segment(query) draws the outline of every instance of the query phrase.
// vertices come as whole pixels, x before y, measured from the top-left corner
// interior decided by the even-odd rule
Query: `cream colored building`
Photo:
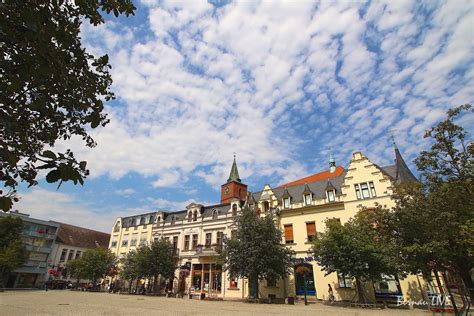
[[[392,188],[395,183],[406,181],[417,181],[405,164],[399,150],[395,147],[395,165],[380,167],[360,152],[355,152],[346,169],[340,166],[336,167],[334,160],[330,159],[330,166],[329,170],[273,188],[266,184],[262,191],[253,193],[249,197],[250,203],[262,212],[272,211],[278,214],[277,221],[284,235],[284,241],[296,254],[294,270],[301,265],[307,266],[312,272],[308,279],[308,286],[307,291],[310,296],[322,300],[328,299],[328,283],[332,286],[336,300],[350,300],[354,297],[355,291],[351,278],[333,273],[327,276],[321,268],[313,259],[309,251],[311,243],[317,232],[324,232],[326,219],[334,219],[342,223],[346,222],[358,212],[361,207],[374,207],[379,204],[389,208],[395,206],[392,197]],[[406,298],[421,299],[417,276],[410,276],[402,281],[394,277],[386,276],[386,281],[366,285],[369,297],[379,300],[396,300],[396,297],[402,295]],[[264,285],[260,290],[261,297],[265,297],[272,294],[279,297],[298,296],[303,296],[303,281],[301,276],[294,273],[285,280],[281,280],[272,286]]]
[[[197,294],[204,293],[208,296],[231,298],[245,298],[248,294],[247,280],[234,278],[221,269],[217,256],[216,248],[220,246],[223,235],[230,236],[235,228],[234,218],[246,202],[263,215],[267,212],[274,212],[276,220],[284,235],[284,243],[296,252],[294,269],[303,264],[312,270],[308,283],[308,294],[315,299],[327,299],[328,284],[332,285],[337,300],[351,300],[355,294],[351,279],[341,275],[333,274],[326,276],[308,252],[316,232],[324,232],[326,219],[333,218],[343,223],[347,221],[357,213],[361,206],[374,207],[376,203],[389,207],[394,205],[392,198],[392,187],[396,182],[417,181],[404,162],[399,150],[395,147],[395,165],[380,167],[360,152],[354,153],[347,168],[336,166],[335,161],[331,158],[328,170],[273,188],[266,184],[261,192],[247,193],[247,186],[240,180],[235,159],[227,182],[221,186],[221,204],[206,206],[192,202],[181,212],[170,212],[160,211],[117,219],[112,232],[110,249],[120,256],[137,247],[140,243],[149,242],[158,238],[166,238],[173,244],[179,256],[178,267],[190,269],[190,274],[186,279],[184,284],[179,284],[179,268],[176,272],[176,279],[166,287],[173,292],[191,292]],[[387,281],[369,285],[369,295],[379,298],[400,296],[419,298],[417,279],[414,275],[404,280],[387,277]],[[302,296],[302,281],[299,276],[292,274],[287,278],[271,283],[264,281],[259,285],[260,297],[275,297]]]

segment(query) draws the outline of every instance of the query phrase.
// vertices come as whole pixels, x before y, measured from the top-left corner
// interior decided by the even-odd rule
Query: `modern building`
[[[22,219],[24,223],[24,227],[22,233],[22,243],[29,252],[29,258],[21,267],[13,271],[9,276],[6,283],[6,288],[27,288],[42,287],[47,279],[47,273],[48,265],[51,259],[51,254],[56,236],[59,228],[59,224],[32,218],[26,214],[15,212],[4,213],[0,212],[0,217],[11,216],[16,216]]]
[[[355,152],[347,168],[336,166],[334,159],[330,158],[329,169],[273,188],[269,185],[265,185],[262,191],[251,193],[247,192],[247,185],[243,184],[239,176],[235,157],[228,181],[221,186],[221,200],[219,204],[206,206],[196,203],[189,204],[186,209],[179,212],[169,212],[161,211],[117,219],[115,223],[109,248],[118,255],[123,255],[140,243],[159,238],[167,238],[172,242],[179,256],[179,266],[190,268],[190,274],[183,283],[178,285],[178,270],[174,283],[167,287],[175,292],[184,290],[213,296],[229,298],[245,298],[248,294],[248,285],[247,280],[238,279],[226,273],[218,263],[216,248],[220,246],[223,235],[232,236],[232,232],[236,229],[234,219],[246,202],[262,215],[270,211],[275,214],[276,222],[284,235],[284,243],[296,252],[294,268],[303,265],[309,268],[311,272],[308,278],[308,294],[316,299],[327,299],[328,284],[332,285],[336,299],[351,300],[355,293],[352,282],[347,276],[332,274],[327,276],[308,253],[311,243],[317,232],[324,232],[326,219],[332,218],[342,223],[346,222],[358,212],[361,207],[374,207],[378,204],[390,207],[394,206],[392,186],[397,183],[416,180],[404,161],[399,150],[395,146],[395,164],[381,167],[371,161],[360,152]],[[414,275],[404,280],[399,280],[394,276],[386,276],[384,281],[374,284],[369,295],[381,297],[392,297],[396,295],[403,295],[407,298],[418,298],[418,281]],[[278,297],[299,296],[303,295],[303,281],[299,275],[294,274],[285,279],[271,282],[264,281],[259,285],[260,297]]]
[[[54,243],[51,254],[51,260],[49,263],[49,267],[57,270],[60,274],[59,279],[70,280],[70,276],[65,268],[67,262],[74,259],[80,258],[86,250],[100,247],[105,248],[109,247],[110,234],[59,222],[51,221],[50,222],[59,225],[59,230]]]

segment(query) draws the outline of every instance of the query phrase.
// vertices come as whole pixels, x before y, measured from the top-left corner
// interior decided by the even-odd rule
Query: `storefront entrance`
[[[310,272],[307,274],[306,279],[306,285],[307,295],[315,296],[316,294],[315,285],[314,281],[313,266],[310,264],[304,263],[293,266],[295,271],[296,271],[298,267],[303,266],[309,269]],[[295,277],[295,281],[296,295],[304,295],[304,279],[302,274],[299,274],[295,272],[294,279]]]
[[[220,293],[222,285],[222,269],[221,265],[213,264],[192,264],[192,285],[195,292],[208,293]]]

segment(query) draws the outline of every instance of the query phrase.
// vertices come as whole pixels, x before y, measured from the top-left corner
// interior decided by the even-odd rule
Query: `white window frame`
[[[284,198],[283,201],[283,206],[285,209],[290,208],[290,203],[291,205],[290,201],[290,198]]]
[[[327,192],[326,190],[326,194],[327,196],[328,202],[335,202],[335,190],[328,190]],[[332,200],[330,197],[332,196]],[[331,192],[332,195],[330,195]]]
[[[362,197],[360,189],[359,184],[354,184],[355,191],[356,195],[356,197],[358,200],[362,199]]]
[[[310,194],[306,194],[304,195],[305,205],[311,205],[312,199],[311,192]]]

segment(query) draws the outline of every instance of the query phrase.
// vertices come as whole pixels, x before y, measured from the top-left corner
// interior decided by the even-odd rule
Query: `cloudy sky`
[[[56,220],[109,232],[116,216],[130,215],[159,209],[177,211],[190,202],[219,203],[219,186],[226,181],[235,151],[241,177],[252,191],[259,191],[266,182],[274,185],[324,170],[331,152],[339,165],[347,166],[352,152],[360,150],[376,163],[384,165],[393,163],[393,152],[389,134],[394,133],[398,145],[410,166],[417,153],[429,145],[423,138],[424,131],[442,118],[449,107],[472,102],[474,93],[473,42],[474,5],[472,1],[390,1],[384,2],[312,1],[170,1],[136,0],[137,11],[134,17],[110,18],[104,25],[93,27],[85,23],[82,30],[84,46],[96,56],[107,53],[112,64],[113,88],[118,98],[106,106],[112,123],[103,128],[91,131],[99,146],[87,150],[79,139],[59,146],[74,149],[80,160],[87,160],[91,175],[82,188],[67,183],[56,192],[56,185],[44,184],[21,192],[22,200],[15,207],[35,217]],[[473,117],[463,117],[464,126],[474,126]]]

